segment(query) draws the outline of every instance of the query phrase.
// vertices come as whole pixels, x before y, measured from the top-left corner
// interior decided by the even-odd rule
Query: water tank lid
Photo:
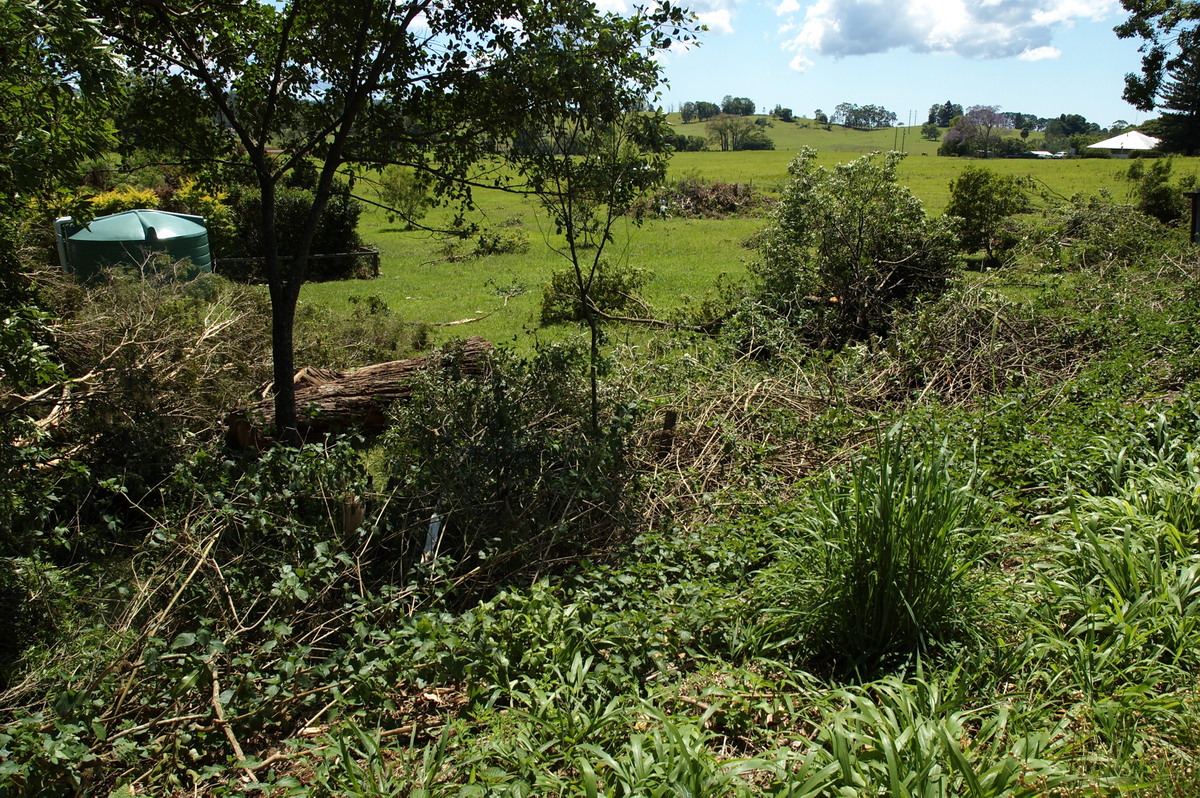
[[[70,241],[162,241],[177,238],[194,238],[207,232],[199,217],[154,210],[139,209],[95,218],[88,227],[79,229],[67,236]]]

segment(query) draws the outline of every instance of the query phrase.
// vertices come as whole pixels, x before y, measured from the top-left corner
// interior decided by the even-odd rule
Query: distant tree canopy
[[[721,107],[714,103],[703,101],[690,101],[684,103],[681,109],[681,114],[682,120],[685,124],[694,121],[706,121],[722,112]]]
[[[674,152],[687,152],[702,151],[706,149],[708,141],[706,137],[682,134],[667,135],[666,142]]]
[[[755,114],[755,103],[748,98],[726,95],[723,99],[720,108],[722,114],[747,116]]]
[[[777,104],[771,111],[771,115],[783,122],[788,123],[796,121],[792,109],[783,107]]]
[[[722,151],[765,150],[774,150],[774,144],[762,126],[744,116],[721,114],[709,120],[706,127],[711,141],[719,146]]]
[[[1069,138],[1075,135],[1091,135],[1101,133],[1100,125],[1088,121],[1084,116],[1077,114],[1063,114],[1056,119],[1049,120],[1044,127],[1043,130],[1048,138]]]
[[[1045,124],[1048,120],[1038,118],[1037,116],[1020,112],[1009,112],[1005,111],[1003,115],[1005,119],[1005,127],[1018,130],[1028,129],[1031,130],[1039,130],[1043,129]]]
[[[835,107],[834,113],[830,119],[832,123],[855,129],[868,130],[895,126],[898,115],[880,106],[872,105],[859,106],[851,103],[842,103]]]
[[[951,103],[948,99],[943,105],[935,104],[930,107],[927,123],[941,127],[949,127],[956,117],[962,116],[963,112],[963,108],[961,104]]]
[[[939,155],[977,155],[985,158],[991,155],[999,140],[999,129],[1005,126],[1005,117],[996,106],[972,106],[957,120],[946,134],[939,149]]]

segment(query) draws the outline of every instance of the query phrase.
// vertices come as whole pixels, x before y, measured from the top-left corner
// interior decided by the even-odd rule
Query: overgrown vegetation
[[[930,218],[896,178],[896,159],[874,157],[823,170],[804,154],[768,223],[752,283],[722,290],[703,312],[723,323],[625,334],[628,345],[536,344],[526,356],[501,347],[480,374],[467,376],[452,347],[418,380],[379,441],[343,438],[240,455],[221,446],[218,420],[268,378],[265,302],[253,289],[213,278],[185,285],[118,276],[85,289],[34,268],[49,253],[29,243],[16,253],[31,300],[3,326],[0,597],[11,609],[0,621],[0,793],[43,796],[152,794],[633,796],[1050,795],[1194,796],[1200,601],[1199,299],[1196,256],[1179,229],[1104,196],[1041,197],[1039,211],[1008,218],[1004,269],[963,271],[948,218]],[[428,335],[373,294],[340,309],[301,309],[295,346],[309,364],[341,367],[408,354]],[[602,312],[636,293],[636,271],[608,286],[599,268],[584,298]],[[578,320],[576,274],[564,274],[560,313]],[[837,230],[863,230],[846,247]]]
[[[589,290],[591,301],[597,312],[607,317],[624,314],[631,307],[646,307],[636,294],[654,277],[649,270],[630,266],[613,266],[603,262],[598,269]],[[569,321],[580,322],[585,320],[585,314],[578,296],[572,270],[557,270],[551,274],[549,281],[543,292],[540,320],[543,325]]]

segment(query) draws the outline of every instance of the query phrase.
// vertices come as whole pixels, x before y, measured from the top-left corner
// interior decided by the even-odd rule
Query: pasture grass
[[[539,318],[542,290],[552,271],[569,265],[553,248],[560,243],[535,199],[483,188],[475,192],[477,207],[468,218],[482,228],[521,229],[529,237],[530,251],[451,262],[440,253],[446,240],[432,232],[403,230],[377,209],[368,207],[359,224],[363,238],[382,252],[380,277],[371,281],[356,280],[305,285],[300,302],[324,306],[338,313],[350,313],[350,297],[376,296],[410,323],[432,325],[431,344],[472,334],[525,349],[535,341],[561,340],[575,333],[573,326],[541,327]],[[874,150],[888,150],[902,141],[910,156],[899,165],[900,180],[923,202],[929,214],[942,214],[947,204],[950,184],[964,168],[978,160],[936,157],[937,142],[923,140],[917,128],[857,132],[836,126],[828,131],[804,118],[795,123],[776,122],[767,132],[777,141],[775,151],[677,153],[671,160],[669,179],[696,176],[715,181],[748,183],[769,195],[779,193],[789,180],[787,166],[801,147],[812,146],[818,150],[818,163],[828,168]],[[650,219],[640,226],[627,222],[617,227],[617,240],[610,246],[609,259],[650,270],[654,277],[642,292],[655,314],[665,315],[710,292],[722,274],[740,278],[756,254],[743,243],[767,224],[766,216],[719,219]],[[987,161],[986,167],[1004,175],[1029,176],[1059,198],[1108,191],[1116,201],[1128,198],[1128,188],[1118,175],[1128,167],[1127,160],[1089,158],[1056,160],[1000,159]],[[448,210],[438,209],[423,221],[431,228],[447,227],[452,217]],[[1200,172],[1200,159],[1177,159],[1176,176]],[[704,135],[703,123],[678,124],[678,129],[690,135]]]

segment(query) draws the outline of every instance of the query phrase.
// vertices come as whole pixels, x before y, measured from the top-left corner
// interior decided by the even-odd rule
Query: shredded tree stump
[[[387,410],[390,404],[411,397],[413,376],[428,368],[452,364],[457,373],[467,376],[479,376],[486,372],[488,360],[487,355],[495,346],[481,337],[471,337],[449,349],[414,358],[381,363],[347,371],[331,369],[301,369],[295,377],[298,424],[301,439],[307,440],[336,431],[353,430],[369,434],[377,434],[385,428]],[[227,439],[230,445],[240,448],[262,448],[272,441],[268,434],[274,415],[274,402],[270,385],[266,387],[260,401],[250,408],[237,410],[226,417]]]

